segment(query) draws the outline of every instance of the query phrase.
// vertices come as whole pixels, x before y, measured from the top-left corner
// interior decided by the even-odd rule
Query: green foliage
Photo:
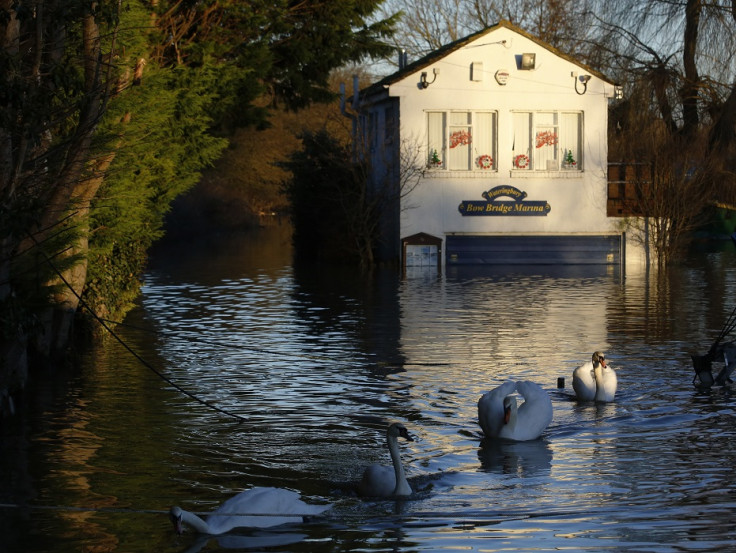
[[[288,109],[297,109],[334,98],[329,86],[329,75],[335,68],[370,57],[384,57],[394,50],[385,41],[391,36],[398,21],[398,16],[376,21],[373,16],[383,0],[348,0],[337,2],[314,0],[291,2],[284,0],[223,0],[211,1],[184,0],[159,8],[165,15],[160,24],[165,35],[173,38],[158,48],[162,65],[168,66],[184,62],[189,65],[202,65],[224,60],[233,71],[228,73],[222,81],[219,93],[222,99],[218,120],[225,123],[264,125],[267,112],[253,103],[254,99],[268,94],[274,103],[282,102]],[[185,18],[192,23],[184,29],[181,21]]]
[[[173,199],[199,182],[203,170],[219,158],[227,142],[221,135],[240,126],[266,127],[271,107],[278,100],[295,109],[332,97],[326,82],[330,72],[343,63],[389,51],[382,39],[391,32],[393,21],[367,22],[380,2],[351,0],[344,2],[265,0],[163,0],[153,3],[145,0],[57,1],[40,0],[36,2],[11,2],[0,9],[0,31],[5,32],[6,44],[0,51],[0,135],[10,145],[2,151],[0,179],[0,214],[13,213],[12,223],[0,222],[0,272],[13,281],[1,291],[4,299],[12,296],[34,303],[25,293],[54,275],[40,275],[38,259],[20,258],[11,274],[7,258],[19,251],[31,232],[48,237],[68,214],[76,216],[67,233],[54,234],[51,256],[64,268],[81,258],[87,260],[87,271],[74,271],[92,309],[113,318],[123,314],[136,296],[148,248],[162,233],[162,221]],[[100,37],[100,55],[85,57],[84,47],[94,43],[96,35]],[[36,287],[38,298],[47,299],[52,291]],[[17,29],[5,26],[14,18],[21,23]],[[53,252],[65,252],[64,259],[53,257]]]
[[[178,67],[150,71],[141,85],[130,87],[125,94],[111,104],[104,135],[105,149],[117,142],[115,160],[93,205],[91,221],[89,278],[86,294],[91,304],[116,314],[124,312],[138,291],[138,277],[145,265],[147,248],[162,235],[163,218],[174,198],[198,182],[202,170],[216,160],[228,142],[208,133],[212,122],[209,113],[217,98],[213,93],[217,73],[210,67],[191,68]],[[123,113],[135,112],[128,122],[122,122]]]
[[[82,230],[69,219],[65,219],[43,242],[35,243],[31,240],[27,241],[21,251],[10,259],[10,270],[9,283],[14,293],[0,300],[0,340],[12,338],[20,333],[30,333],[42,330],[40,319],[49,304],[50,298],[64,287],[64,283],[48,284],[57,276],[57,272],[68,270],[80,261],[80,255],[65,255],[70,244],[77,243],[82,236]],[[29,214],[14,213],[13,216],[0,217],[0,221],[10,224],[19,215],[22,219]],[[0,231],[7,232],[9,227],[0,222]]]
[[[384,54],[387,48],[378,39],[391,32],[391,21],[366,25],[365,21],[378,4],[374,2],[348,2],[344,3],[304,2],[297,8],[286,2],[252,1],[182,2],[159,21],[162,31],[170,30],[171,40],[158,48],[158,55],[147,67],[141,86],[130,86],[111,102],[100,144],[100,151],[116,151],[115,159],[92,209],[88,283],[85,297],[96,310],[114,315],[124,313],[138,292],[138,276],[144,269],[147,249],[162,233],[162,222],[172,200],[198,182],[202,169],[216,161],[226,142],[210,134],[213,127],[230,128],[246,125],[265,126],[268,111],[257,99],[269,87],[292,108],[302,107],[313,101],[333,98],[326,81],[331,70],[344,62],[356,60],[367,54]],[[123,13],[124,28],[144,28],[146,11],[130,9]],[[132,52],[143,50],[142,37],[121,32],[117,39],[135,61]],[[198,13],[200,18],[174,40],[176,14]],[[343,178],[352,179],[349,169],[341,162],[335,164],[334,171],[347,171]],[[342,256],[351,249],[348,237],[343,245],[335,246]],[[128,122],[120,123],[126,113],[133,114]]]
[[[338,2],[328,2],[314,0],[306,2],[297,10],[284,10],[281,17],[273,23],[270,48],[273,53],[274,63],[268,77],[278,97],[284,100],[288,108],[294,109],[303,107],[314,101],[328,101],[334,97],[329,86],[329,75],[333,69],[349,63],[357,63],[368,57],[386,57],[394,50],[383,41],[393,34],[399,16],[369,23],[370,17],[383,1],[369,0],[350,0]]]

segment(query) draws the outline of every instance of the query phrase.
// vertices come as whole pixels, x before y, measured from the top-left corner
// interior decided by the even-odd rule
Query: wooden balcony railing
[[[608,187],[607,216],[612,217],[643,216],[641,196],[646,192],[652,180],[652,166],[648,163],[612,162],[608,164]]]

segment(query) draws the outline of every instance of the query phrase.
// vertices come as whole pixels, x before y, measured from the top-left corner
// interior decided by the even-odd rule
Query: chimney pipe
[[[400,49],[398,55],[399,69],[401,70],[405,68],[407,64],[407,54],[405,49]]]

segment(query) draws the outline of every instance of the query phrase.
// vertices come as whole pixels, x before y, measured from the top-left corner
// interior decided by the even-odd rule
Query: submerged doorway
[[[425,233],[419,233],[402,239],[402,271],[405,277],[409,273],[433,274],[438,275],[441,273],[442,255],[442,239]]]

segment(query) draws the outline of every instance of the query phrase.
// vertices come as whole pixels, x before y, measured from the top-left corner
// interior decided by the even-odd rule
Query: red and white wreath
[[[515,167],[519,168],[520,169],[526,169],[529,165],[529,157],[524,154],[520,154],[515,157],[514,162]]]
[[[477,163],[481,169],[489,169],[493,167],[493,158],[489,155],[485,154],[478,157]]]

